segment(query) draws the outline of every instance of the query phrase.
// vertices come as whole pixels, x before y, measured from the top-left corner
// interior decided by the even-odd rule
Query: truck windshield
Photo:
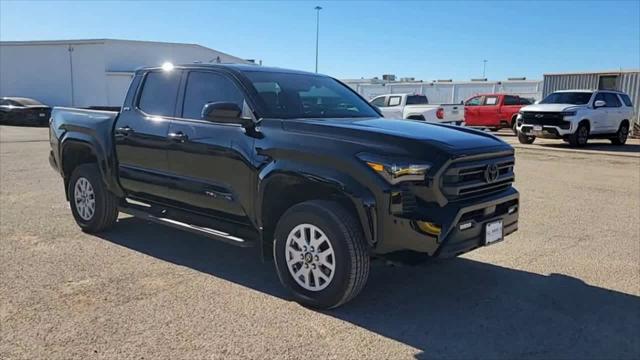
[[[428,104],[428,100],[426,96],[422,95],[408,95],[406,101],[406,105],[424,105]]]
[[[379,117],[376,111],[365,101],[344,85],[329,77],[301,74],[249,71],[243,72],[251,82],[258,94],[259,100],[263,102],[264,117],[289,119],[294,118],[346,118]]]
[[[592,92],[557,92],[549,95],[543,100],[539,104],[563,104],[584,105],[588,103],[592,95]]]

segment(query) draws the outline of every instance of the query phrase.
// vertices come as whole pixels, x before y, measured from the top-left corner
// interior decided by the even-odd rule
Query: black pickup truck
[[[335,308],[355,297],[366,283],[371,256],[403,251],[415,251],[439,257],[455,256],[500,240],[517,229],[519,193],[511,186],[514,179],[514,150],[494,136],[470,129],[421,121],[383,119],[378,110],[345,85],[330,77],[311,73],[247,65],[192,65],[142,69],[136,72],[120,113],[55,107],[50,124],[50,164],[62,175],[74,218],[84,232],[101,232],[116,224],[119,211],[236,245],[259,247],[265,259],[273,257],[278,276],[297,301],[315,308]]]

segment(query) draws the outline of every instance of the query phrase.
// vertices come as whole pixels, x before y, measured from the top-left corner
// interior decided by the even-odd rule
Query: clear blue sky
[[[631,1],[461,2],[360,1],[346,2],[317,1],[313,2],[180,2],[176,1],[123,3],[119,2],[16,2],[0,0],[0,39],[4,41],[97,38],[111,38],[196,43],[241,57],[260,59],[268,65],[313,71],[315,58],[315,5],[322,5],[320,32],[320,72],[341,78],[372,77],[387,73],[427,80],[452,78],[463,81],[482,74],[482,59],[488,59],[487,74],[488,79],[504,79],[511,76],[541,77],[542,73],[568,71],[607,70],[623,68],[640,68],[640,0]]]

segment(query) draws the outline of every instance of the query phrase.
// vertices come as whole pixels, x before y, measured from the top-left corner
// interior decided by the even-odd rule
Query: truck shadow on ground
[[[640,354],[640,297],[588,285],[578,279],[560,274],[541,275],[462,258],[431,261],[419,265],[394,267],[374,262],[367,287],[354,301],[338,309],[324,313],[420,350],[417,358],[616,358],[637,358]],[[288,299],[286,291],[281,288],[271,262],[261,263],[256,249],[242,249],[205,238],[132,218],[124,218],[112,231],[99,235],[104,239],[118,245],[248,287],[279,298]]]

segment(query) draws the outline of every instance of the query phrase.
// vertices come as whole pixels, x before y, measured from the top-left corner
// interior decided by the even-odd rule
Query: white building
[[[198,62],[207,63],[250,63],[249,61],[198,45],[190,44],[104,39],[89,40],[39,41],[16,41],[0,42],[0,96],[15,96],[33,98],[51,106],[74,106],[78,107],[99,106],[120,106],[134,72],[137,68],[145,66],[159,66],[166,62],[177,64]]]
[[[459,81],[443,80],[430,82],[402,81],[388,81],[376,79],[355,79],[351,80],[341,80],[367,99],[371,99],[379,95],[397,93],[410,93],[426,95],[430,102],[434,104],[441,103],[458,104],[462,101],[481,93],[508,93],[531,99],[541,100],[543,91],[543,82],[539,80],[516,79],[500,81]]]

